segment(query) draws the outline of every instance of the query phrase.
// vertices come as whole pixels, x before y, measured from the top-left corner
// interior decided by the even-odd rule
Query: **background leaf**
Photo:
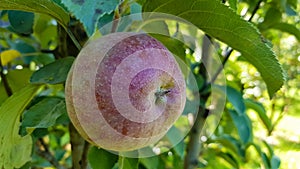
[[[16,58],[20,57],[21,55],[21,53],[19,51],[11,49],[12,50],[7,50],[0,53],[1,61],[2,65],[4,66],[8,64],[8,63]]]
[[[120,156],[119,157],[118,165],[119,169],[138,169],[139,159],[137,158],[128,158]]]
[[[12,11],[8,11],[8,18],[11,25],[14,31],[18,32],[16,33],[26,34],[30,34],[33,32],[34,14],[30,12],[17,11],[13,10]]]
[[[55,84],[61,83],[65,82],[69,71],[71,67],[74,60],[74,58],[72,57],[65,57],[67,58],[60,59],[47,65],[46,65],[37,71],[33,73],[33,74],[31,77],[30,82],[34,84],[38,83]]]
[[[27,1],[21,0],[12,0],[14,1],[8,0],[0,0],[0,5],[1,3],[0,10],[18,10],[32,12],[42,13],[47,14],[51,16],[55,19],[62,25],[66,28],[69,22],[69,16],[68,12],[63,9],[60,5],[51,0],[38,0],[40,1],[32,0],[25,0]]]
[[[148,169],[157,169],[159,165],[159,156],[153,156],[151,157],[145,158],[141,158],[140,161],[140,163]]]
[[[47,128],[52,126],[55,125],[58,118],[67,113],[66,108],[65,102],[63,98],[55,97],[45,97],[40,101],[36,104],[31,107],[23,114],[21,126],[21,133],[26,133],[25,131],[26,129],[27,133],[31,133],[34,129],[39,128]]]
[[[41,86],[33,85],[28,85],[18,92],[14,94],[3,103],[0,108],[0,143],[1,141],[0,148],[0,168],[10,169],[11,168],[19,168],[31,159],[32,143],[31,136],[29,135],[22,137],[18,135],[20,122],[20,116],[26,106],[31,100],[39,88]]]
[[[266,114],[266,111],[262,104],[258,102],[248,99],[245,99],[244,101],[247,108],[248,109],[252,109],[257,113],[264,124],[268,130],[269,131],[273,130],[272,129],[272,124],[269,118]]]
[[[236,110],[238,114],[244,114],[245,112],[246,107],[245,109],[245,107],[244,100],[241,93],[235,89],[229,86],[216,86],[219,88],[225,93],[226,93],[226,96],[228,100],[233,106],[235,110]]]
[[[271,28],[282,31],[283,32],[285,32],[295,36],[299,42],[300,40],[300,30],[295,26],[297,25],[294,25],[286,23],[278,23],[273,25],[269,28]]]
[[[9,84],[13,92],[16,92],[24,87],[28,84],[29,84],[29,79],[33,72],[27,68],[23,68],[25,69],[19,69],[21,70],[16,69],[14,70],[10,70],[6,76]]]
[[[86,0],[62,0],[63,3],[75,17],[81,21],[87,31],[88,35],[92,35],[94,32],[97,25],[97,23],[100,17],[107,13],[108,14],[115,10],[118,4],[119,4],[119,0],[100,0],[96,1]]]
[[[236,128],[237,128],[240,138],[244,144],[245,144],[251,141],[252,139],[252,129],[251,122],[247,114],[239,114],[235,111],[233,110],[229,110],[229,113],[234,123]]]
[[[111,169],[115,164],[118,160],[118,156],[107,151],[103,149],[98,148],[93,146],[93,147],[90,148],[88,154],[88,159],[90,164],[93,169]]]
[[[256,28],[250,23],[244,20],[230,9],[219,1],[217,0],[203,0],[199,1],[189,0],[184,3],[180,0],[147,0],[143,7],[143,11],[148,12],[161,12],[175,15],[187,20],[203,30],[204,32],[213,37],[224,42],[233,48],[241,52],[249,62],[255,66],[261,74],[267,86],[270,97],[283,85],[284,80],[283,71],[273,51],[261,40],[261,36]]]

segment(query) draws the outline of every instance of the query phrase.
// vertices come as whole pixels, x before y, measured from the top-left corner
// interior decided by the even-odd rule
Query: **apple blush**
[[[184,78],[179,66],[171,52],[160,42],[147,34],[122,32],[123,33],[113,33],[89,42],[80,52],[75,61],[68,75],[65,92],[67,109],[71,121],[82,137],[95,146],[114,151],[122,152],[136,150],[150,145],[154,145],[163,137],[176,121],[183,111],[186,99],[186,88]]]

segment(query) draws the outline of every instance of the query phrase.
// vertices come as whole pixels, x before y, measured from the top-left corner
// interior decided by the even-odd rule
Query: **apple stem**
[[[160,90],[156,92],[155,95],[157,98],[160,98],[170,92],[172,91],[170,89],[164,90],[166,89],[158,89]]]

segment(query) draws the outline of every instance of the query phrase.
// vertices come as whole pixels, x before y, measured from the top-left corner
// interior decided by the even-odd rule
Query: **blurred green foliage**
[[[299,0],[262,0],[227,0],[222,4],[217,2],[207,2],[208,5],[222,5],[219,10],[209,6],[198,9],[198,14],[206,10],[214,9],[216,13],[230,10],[230,14],[237,23],[243,23],[247,29],[259,30],[255,36],[262,36],[254,41],[247,31],[226,33],[231,25],[221,17],[222,22],[206,23],[205,17],[198,19],[196,14],[188,14],[187,18],[211,37],[214,47],[213,53],[219,56],[222,62],[224,53],[228,52],[228,44],[235,49],[231,54],[224,67],[226,85],[222,84],[216,87],[226,96],[226,104],[220,121],[213,133],[203,132],[200,139],[201,149],[198,159],[198,168],[278,168],[291,169],[300,167],[295,158],[300,155],[300,130],[299,126],[300,116],[300,52],[299,47],[300,31]],[[73,145],[70,124],[65,108],[64,95],[64,82],[78,50],[73,43],[83,44],[87,41],[87,35],[92,35],[97,28],[107,23],[117,16],[124,16],[144,10],[156,9],[157,4],[153,4],[149,1],[112,1],[105,5],[83,4],[84,9],[93,6],[94,11],[83,13],[77,10],[81,1],[54,0],[50,1],[16,1],[16,5],[11,4],[9,0],[0,0],[0,57],[4,57],[4,51],[16,50],[21,54],[4,59],[9,60],[8,64],[0,64],[1,77],[0,82],[0,128],[4,131],[0,135],[1,142],[0,149],[0,168],[71,168],[73,164],[72,157]],[[86,146],[87,151],[82,152],[89,166],[93,168],[139,168],[143,169],[168,168],[183,168],[189,137],[185,137],[178,145],[164,153],[154,157],[134,159],[126,158],[92,146]],[[177,40],[187,31],[199,39],[200,47],[204,42],[204,33],[200,35],[184,27],[171,23],[159,23],[164,25],[171,38],[157,35],[153,35],[184,61],[190,68],[195,75],[198,85],[204,88],[208,78],[199,74],[201,62],[196,59],[196,43],[192,41],[193,48],[189,48]],[[270,77],[275,69],[280,72],[278,65],[272,65],[265,69],[269,63],[265,62],[261,65],[259,56],[264,53],[264,49],[258,49],[253,53],[248,53],[247,46],[249,42],[237,41],[236,37],[242,36],[250,39],[250,43],[262,42],[272,48],[284,70],[286,80],[282,88],[274,94],[275,89],[281,86],[281,75],[275,78]],[[164,12],[175,14],[180,10],[191,10],[191,6],[184,6],[178,1],[169,1],[165,0],[158,3],[170,2],[172,7],[171,11],[160,9]],[[170,140],[176,137],[176,130],[181,130],[184,121],[177,125],[167,134]],[[273,79],[279,79],[278,84],[271,84],[267,81],[263,81],[262,73],[266,75],[264,80]],[[273,98],[269,100],[270,86],[275,86],[272,92]],[[196,91],[202,94],[209,93],[211,89]],[[241,20],[240,15],[246,20],[250,19],[253,25]],[[22,151],[24,156],[14,156],[17,151]],[[8,141],[6,135],[12,135],[16,137]],[[14,128],[6,128],[9,124],[19,125]],[[207,25],[220,31],[210,30]],[[273,52],[268,47],[266,54]],[[263,55],[264,59],[269,60],[268,56]],[[186,114],[190,111],[187,106]],[[249,60],[252,56],[255,60]],[[271,62],[277,61],[272,58]],[[19,149],[15,147],[20,144]]]

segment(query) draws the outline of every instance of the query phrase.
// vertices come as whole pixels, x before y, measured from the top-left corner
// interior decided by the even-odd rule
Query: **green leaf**
[[[130,5],[130,12],[131,14],[142,13],[142,6],[136,2],[132,3]]]
[[[158,157],[160,156],[152,156],[154,157],[142,158],[140,159],[140,163],[147,169],[157,169],[159,165],[159,159]]]
[[[128,158],[121,156],[119,156],[119,162],[118,160],[119,169],[138,169],[139,159],[137,158]]]
[[[270,131],[272,130],[272,123],[268,116],[267,117],[266,111],[262,104],[253,100],[249,99],[245,99],[244,102],[248,110],[249,109],[253,109],[256,113],[257,111],[257,113],[265,126],[269,132]]]
[[[30,55],[30,53],[32,53],[36,52],[36,49],[30,44],[22,40],[17,40],[19,41],[11,42],[11,44],[12,48],[18,51],[23,54],[27,53],[26,54],[28,55],[22,57],[22,61],[23,60],[25,64],[30,64],[30,63],[32,60],[34,56]]]
[[[11,25],[14,31],[18,32],[16,33],[26,34],[30,34],[33,32],[34,14],[30,12],[17,11],[11,10],[13,11],[8,11],[8,18]]]
[[[272,25],[270,28],[282,31],[282,32],[286,32],[290,34],[295,36],[299,42],[300,40],[300,30],[295,26],[297,25],[294,25],[286,23],[279,23]]]
[[[55,125],[58,118],[67,113],[64,99],[56,97],[46,97],[36,104],[28,109],[23,115],[21,126],[21,131],[23,128],[23,132],[26,128],[27,133],[32,133],[34,129],[39,128],[47,128],[52,126]]]
[[[214,143],[219,143],[223,145],[227,149],[231,150],[233,153],[238,154],[239,154],[239,147],[240,147],[239,143],[236,139],[231,136],[225,134],[221,136],[211,140],[208,141]]]
[[[239,114],[244,114],[245,112],[245,105],[243,100],[244,100],[241,93],[235,89],[229,86],[226,86],[226,91],[228,100],[231,102],[235,109]]]
[[[111,13],[107,13],[100,17],[98,21],[98,25],[97,28],[100,29],[101,28],[112,21],[114,16],[114,14],[112,11]]]
[[[23,68],[25,69],[17,70],[19,69],[14,70],[10,70],[6,76],[9,84],[13,92],[15,92],[19,90],[25,86],[29,83],[30,76],[32,75],[33,71],[32,71],[27,68]]]
[[[40,86],[34,85],[28,85],[18,92],[14,94],[10,97],[1,105],[0,110],[0,168],[10,169],[15,168],[19,168],[31,159],[32,144],[32,140],[30,135],[25,135],[27,136],[22,137],[18,135],[20,122],[20,116],[23,111],[27,105],[35,95]]]
[[[36,36],[40,43],[42,49],[50,49],[50,46],[54,46],[56,42],[57,38],[57,25],[54,24],[52,18],[46,15],[42,14],[36,14],[35,17],[35,23],[33,28],[34,32],[35,37]]]
[[[39,1],[33,0],[25,0],[27,1],[21,0],[0,0],[0,10],[18,10],[31,12],[42,13],[52,16],[55,19],[63,26],[66,28],[69,22],[70,18],[68,12],[63,9],[60,5],[51,0],[37,0]]]
[[[271,26],[280,22],[282,18],[282,14],[280,10],[277,8],[272,7],[270,8],[269,8],[265,15],[264,20],[261,24],[258,25],[258,28],[262,31],[267,29]]]
[[[1,92],[0,97],[0,107],[1,105],[8,97],[8,94],[7,96],[6,90],[2,81],[0,79],[0,94]]]
[[[270,164],[271,164],[271,169],[278,169],[280,166],[281,161],[279,157],[277,156],[272,156]]]
[[[239,168],[239,164],[237,159],[229,153],[225,152],[219,152],[217,155],[221,157],[235,168]]]
[[[180,129],[174,126],[172,126],[169,130],[166,135],[171,144],[171,145],[175,146],[174,149],[177,155],[183,159],[184,157],[184,142],[183,142],[180,140],[185,137],[182,135],[182,131],[180,131]]]
[[[89,0],[62,0],[62,2],[74,16],[82,22],[89,36],[93,34],[97,25],[97,23],[100,17],[107,13],[110,13],[115,10],[118,4],[119,4],[119,0],[112,0],[106,1],[108,0],[99,0],[95,1]]]
[[[235,12],[237,9],[237,0],[228,0],[229,5]]]
[[[267,149],[269,154],[269,157],[272,157],[274,155],[274,151],[270,144],[268,144],[264,139],[263,142]]]
[[[275,92],[280,89],[284,81],[283,70],[274,53],[263,41],[259,32],[252,24],[244,20],[232,10],[223,4],[218,0],[186,0],[183,4],[181,0],[148,0],[143,7],[143,12],[160,12],[175,15],[184,19],[192,23],[209,35],[227,44],[233,48],[241,52],[246,59],[257,68],[267,85],[269,95],[272,97]]]
[[[31,77],[30,82],[34,84],[44,83],[49,84],[56,84],[65,82],[69,71],[71,67],[74,60],[74,58],[72,57],[65,57],[67,58],[60,59],[45,66],[38,70],[39,71],[34,72],[32,76]]]
[[[235,110],[229,110],[229,113],[236,127],[241,140],[245,144],[251,141],[253,136],[252,135],[252,127],[251,122],[249,118],[246,113],[242,114],[238,114]]]
[[[287,3],[291,6],[296,9],[298,4],[298,0],[287,0]]]
[[[107,151],[103,149],[98,149],[98,148],[93,146],[93,147],[90,148],[88,154],[88,159],[90,164],[93,169],[111,169],[115,164],[118,160],[118,156]]]
[[[229,86],[216,86],[219,88],[225,93],[226,93],[227,98],[229,102],[233,105],[234,109],[236,110],[239,115],[244,114],[245,112],[245,108],[246,110],[243,97],[241,93],[235,89]]]
[[[267,167],[268,169],[272,167],[270,167],[270,162],[266,154],[267,153],[261,152],[261,158],[266,169]]]
[[[177,39],[173,38],[168,37],[170,36],[165,36],[169,34],[167,27],[166,30],[164,28],[164,32],[167,34],[159,34],[151,33],[150,35],[155,38],[166,46],[166,48],[170,51],[175,55],[179,57],[184,63],[185,61],[185,48],[186,50],[185,44]],[[162,27],[161,25],[160,27]]]

